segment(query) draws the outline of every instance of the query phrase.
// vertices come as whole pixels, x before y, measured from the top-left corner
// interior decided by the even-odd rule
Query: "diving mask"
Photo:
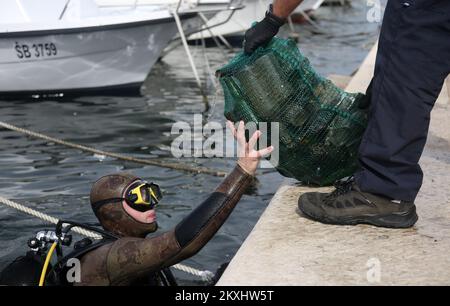
[[[128,189],[125,194],[125,199],[128,205],[132,208],[138,211],[144,212],[153,209],[159,202],[162,198],[162,193],[159,185],[152,183],[148,183],[144,181],[137,181],[131,185]]]

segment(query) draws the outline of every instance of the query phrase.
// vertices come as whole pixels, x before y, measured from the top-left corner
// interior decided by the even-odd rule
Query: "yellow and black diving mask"
[[[159,185],[152,183],[148,183],[144,181],[138,181],[129,187],[125,195],[125,199],[128,205],[134,209],[138,211],[144,212],[153,209],[159,202],[162,198],[162,193]]]

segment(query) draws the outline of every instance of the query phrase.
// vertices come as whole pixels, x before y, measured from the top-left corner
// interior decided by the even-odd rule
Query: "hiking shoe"
[[[413,226],[418,219],[415,204],[410,202],[391,200],[381,196],[361,191],[351,178],[344,182],[337,182],[335,185],[336,189],[330,193],[326,193],[312,192],[303,194],[299,200],[298,206],[301,212],[313,220],[329,224],[345,225],[368,224],[382,227],[395,228],[407,228]]]

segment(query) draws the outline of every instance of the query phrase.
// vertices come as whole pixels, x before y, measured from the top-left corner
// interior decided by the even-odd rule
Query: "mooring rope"
[[[0,196],[0,203],[22,212],[40,219],[52,224],[57,224],[59,220],[56,218],[46,214],[33,209],[21,204]],[[202,271],[182,264],[176,264],[172,266],[172,267],[183,272],[196,276],[200,278],[206,282],[211,281],[215,274],[210,271],[206,270]],[[80,227],[75,227],[71,230],[81,235],[94,239],[101,239],[102,236],[94,232],[84,229]]]
[[[214,273],[208,270],[203,270],[203,271],[184,265],[180,264],[176,264],[172,266],[172,267],[180,271],[196,276],[200,278],[205,282],[211,282],[215,275],[214,274]]]
[[[124,155],[116,153],[108,152],[90,147],[66,141],[36,132],[7,123],[0,121],[0,126],[6,129],[12,130],[30,136],[56,143],[68,147],[74,148],[83,151],[127,161],[142,164],[149,165],[194,173],[199,174],[207,174],[220,177],[226,176],[226,172],[221,171],[198,166],[192,166],[174,163],[166,162],[158,160],[142,159]]]
[[[56,218],[38,211],[23,205],[10,200],[0,196],[0,203],[4,204],[19,211],[23,212],[27,214],[38,218],[52,224],[57,224],[59,220]],[[101,239],[101,236],[91,231],[78,227],[74,227],[72,230],[77,233],[90,238],[97,239]]]

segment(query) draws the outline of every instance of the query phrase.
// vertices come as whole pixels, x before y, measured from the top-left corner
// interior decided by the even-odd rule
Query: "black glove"
[[[280,27],[285,23],[285,19],[275,16],[272,12],[272,7],[271,7],[263,20],[259,22],[251,28],[245,32],[244,47],[244,51],[247,55],[253,52],[260,46],[266,45],[278,32]]]

